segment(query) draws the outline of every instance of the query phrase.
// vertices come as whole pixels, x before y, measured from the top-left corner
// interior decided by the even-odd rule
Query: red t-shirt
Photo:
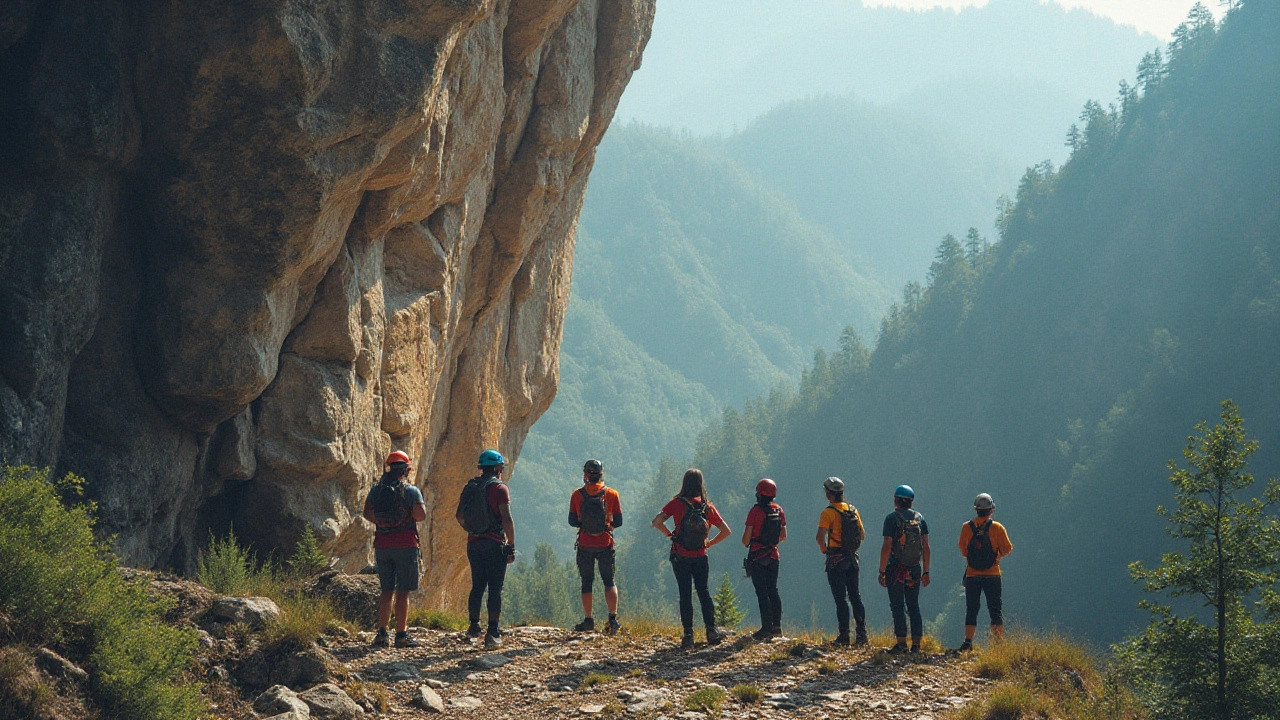
[[[660,511],[674,520],[677,533],[687,508],[684,500],[678,496],[669,501]],[[673,536],[672,541],[672,549],[675,554],[684,557],[705,557],[707,553],[705,548],[698,550],[687,550],[674,540]],[[711,527],[723,524],[723,520],[713,505],[708,502],[705,515],[708,522]],[[692,502],[696,503],[701,502],[701,498],[694,498]]]
[[[509,487],[503,482],[498,481],[490,483],[486,491],[486,497],[490,510],[495,518],[500,518],[499,507],[510,503]],[[496,532],[486,533],[482,535],[468,535],[468,543],[481,538],[487,538],[502,543],[506,542],[505,532],[500,527]]]
[[[763,546],[755,541],[762,531],[765,515],[764,511],[759,505],[755,505],[749,512],[745,523],[751,530],[752,542],[748,552],[754,553]],[[770,552],[759,556],[761,558],[781,559],[777,544]],[[777,507],[783,527],[786,527],[785,512],[775,503],[773,507]]]
[[[574,491],[571,497],[570,508],[570,513],[576,517],[580,518],[583,488],[592,496],[597,496],[603,491],[606,514],[606,521],[609,531],[598,535],[591,535],[579,529],[577,542],[578,547],[592,549],[609,548],[613,547],[612,524],[614,518],[622,514],[619,495],[616,490],[606,487],[602,488],[602,483],[592,483]]]

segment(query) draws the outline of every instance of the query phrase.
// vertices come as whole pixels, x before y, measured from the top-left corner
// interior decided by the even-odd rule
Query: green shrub
[[[293,555],[288,559],[287,563],[295,575],[304,577],[313,575],[327,569],[329,565],[329,557],[321,550],[319,542],[310,524],[307,524],[297,540]]]
[[[211,532],[209,546],[198,554],[195,577],[196,581],[213,591],[222,595],[236,596],[255,595],[270,596],[274,587],[272,567],[268,564],[260,564],[249,549],[240,545],[232,528],[224,538],[218,539]]]
[[[725,698],[725,692],[721,687],[710,686],[701,689],[688,696],[685,701],[685,705],[688,710],[710,713],[718,713]]]
[[[76,658],[87,665],[96,699],[111,715],[159,720],[195,718],[204,707],[196,687],[182,682],[182,674],[191,663],[196,643],[196,632],[164,625],[159,618],[171,604],[150,599],[146,586],[126,582],[112,552],[93,538],[93,505],[64,505],[59,496],[78,497],[85,481],[71,476],[50,484],[47,470],[0,466],[0,557],[5,558],[4,572],[0,572],[0,613],[10,618],[12,633],[33,644],[83,649],[83,656]]]
[[[737,603],[736,589],[730,580],[728,572],[726,572],[713,598],[717,626],[731,629],[735,627],[745,618],[746,614]]]
[[[408,625],[443,631],[460,631],[468,628],[469,622],[465,616],[440,610],[419,607],[410,609],[408,620]]]
[[[580,681],[579,690],[586,690],[596,686],[608,684],[616,679],[614,676],[604,673],[598,672],[590,672]]]
[[[731,691],[732,696],[742,703],[749,704],[756,704],[760,702],[763,697],[763,692],[757,685],[751,684],[738,684],[733,687]]]

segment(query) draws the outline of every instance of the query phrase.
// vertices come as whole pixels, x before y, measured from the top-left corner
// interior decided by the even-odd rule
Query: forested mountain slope
[[[723,499],[736,528],[747,508],[740,488],[763,474],[778,479],[795,538],[784,551],[784,604],[800,613],[831,604],[817,578],[820,559],[808,538],[822,504],[820,481],[829,474],[844,477],[874,536],[897,483],[911,483],[936,538],[935,585],[924,592],[925,615],[958,625],[955,585],[962,567],[954,542],[975,493],[991,491],[1017,548],[1006,564],[1006,612],[1019,623],[1069,626],[1100,640],[1114,639],[1139,618],[1125,564],[1155,558],[1167,542],[1154,506],[1170,499],[1165,462],[1177,458],[1194,423],[1217,416],[1219,401],[1234,397],[1261,447],[1253,469],[1260,477],[1280,473],[1280,266],[1280,92],[1280,57],[1273,40],[1280,32],[1280,6],[1261,1],[1240,5],[1217,30],[1207,12],[1193,16],[1175,37],[1168,62],[1149,56],[1139,69],[1140,88],[1124,93],[1111,110],[1091,104],[1073,138],[1074,154],[1061,170],[1041,166],[1029,172],[1002,217],[1000,242],[988,248],[979,238],[942,243],[925,288],[911,285],[883,323],[874,352],[850,335],[839,353],[820,359],[806,375],[798,397],[753,404],[704,436],[696,460],[709,475],[713,500]],[[872,578],[863,579],[873,619],[885,620],[882,598]],[[722,552],[714,561],[726,569],[738,565],[736,554]]]

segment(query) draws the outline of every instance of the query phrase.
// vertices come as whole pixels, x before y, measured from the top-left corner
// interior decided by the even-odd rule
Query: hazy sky
[[[1195,0],[1056,0],[1059,4],[1072,8],[1082,8],[1111,18],[1117,22],[1132,25],[1143,31],[1150,32],[1162,38],[1168,38],[1174,29],[1186,16],[1191,7],[1195,4]],[[957,8],[985,4],[987,0],[864,0],[864,5],[870,6],[889,5],[914,9],[941,7]],[[1217,0],[1204,0],[1204,4],[1217,14],[1221,15]]]

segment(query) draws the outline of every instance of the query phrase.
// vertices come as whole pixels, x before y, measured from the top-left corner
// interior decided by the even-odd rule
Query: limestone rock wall
[[[210,531],[234,530],[263,549],[287,550],[305,523],[352,569],[368,561],[369,528],[358,516],[359,503],[392,448],[410,453],[430,511],[422,541],[428,588],[450,602],[464,570],[463,537],[451,518],[459,489],[485,446],[516,457],[527,430],[554,397],[576,222],[594,154],[649,35],[655,0],[6,0],[0,16],[0,424],[0,460],[77,472],[89,478],[104,532],[114,534],[126,562],[187,567]]]

